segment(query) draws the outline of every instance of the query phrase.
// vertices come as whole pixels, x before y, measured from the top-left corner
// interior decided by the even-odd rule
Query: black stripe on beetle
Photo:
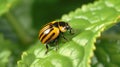
[[[56,34],[54,33],[45,41],[46,43],[50,41],[49,40]]]
[[[51,28],[44,31],[44,33],[41,36],[43,36],[41,40],[42,41],[53,30],[53,28]],[[48,32],[47,30],[49,30]],[[46,31],[47,31],[47,32]],[[46,32],[46,33],[45,32]],[[44,35],[44,36],[43,36]]]

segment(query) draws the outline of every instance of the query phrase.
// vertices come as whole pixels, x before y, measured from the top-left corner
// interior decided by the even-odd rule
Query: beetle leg
[[[46,49],[47,49],[45,53],[46,55],[48,52],[48,44],[46,44]]]
[[[56,52],[58,50],[59,46],[58,44],[59,36],[54,40],[54,42],[56,46]]]
[[[55,39],[56,51],[57,51],[59,47],[58,43],[58,39],[59,38]]]
[[[70,28],[70,34],[74,35],[73,34],[75,33],[71,31],[74,29]]]
[[[64,34],[63,36],[63,33],[61,33],[62,36],[67,42],[68,40],[69,39],[65,38]]]

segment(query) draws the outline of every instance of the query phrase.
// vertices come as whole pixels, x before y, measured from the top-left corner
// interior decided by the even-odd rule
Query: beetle
[[[39,39],[41,42],[41,43],[46,45],[46,50],[47,48],[46,54],[48,51],[48,44],[52,42],[55,42],[57,46],[57,42],[60,35],[61,34],[64,39],[67,40],[64,36],[63,33],[67,31],[69,31],[70,34],[74,34],[72,32],[72,28],[71,27],[67,22],[61,21],[54,21],[52,22],[51,22],[47,24],[44,26],[43,27],[40,31],[39,34]]]

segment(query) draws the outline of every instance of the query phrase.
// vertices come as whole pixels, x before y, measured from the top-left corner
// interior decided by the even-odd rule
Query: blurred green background
[[[54,20],[59,19],[60,19],[62,15],[67,14],[71,11],[73,11],[77,8],[80,8],[82,5],[94,2],[94,0],[0,0],[0,66],[3,67],[16,67],[17,61],[20,59],[21,55],[22,52],[28,49],[31,44],[34,44],[37,40],[38,42],[38,33],[41,27],[45,24]]]

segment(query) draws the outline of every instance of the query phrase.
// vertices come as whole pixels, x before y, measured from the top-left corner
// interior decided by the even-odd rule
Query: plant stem
[[[5,15],[6,19],[7,17],[8,22],[12,27],[16,33],[19,39],[23,44],[27,44],[31,42],[31,38],[30,35],[28,35],[24,28],[23,28],[19,22],[14,15],[9,12],[8,11]]]

